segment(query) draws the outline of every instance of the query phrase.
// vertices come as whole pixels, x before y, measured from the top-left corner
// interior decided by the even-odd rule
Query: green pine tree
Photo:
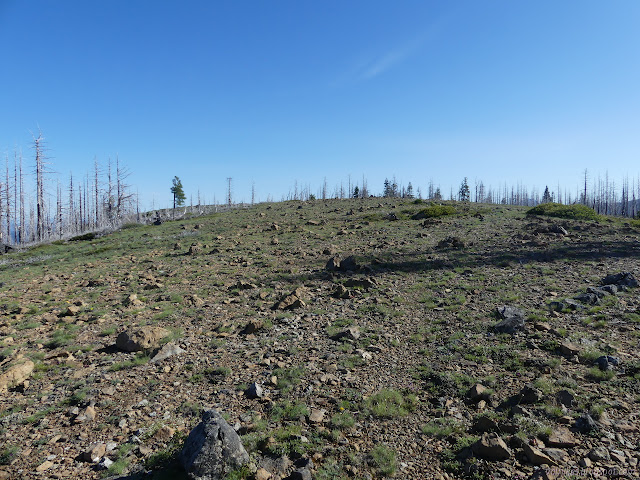
[[[173,185],[170,190],[173,195],[173,206],[174,210],[177,206],[182,206],[186,198],[181,181],[176,175],[172,181]]]
[[[470,189],[468,185],[467,177],[464,177],[464,179],[460,187],[458,197],[459,195],[459,200],[463,202],[467,202],[470,201]]]

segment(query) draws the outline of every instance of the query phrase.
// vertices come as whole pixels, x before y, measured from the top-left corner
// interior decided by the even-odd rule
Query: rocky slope
[[[204,409],[216,408],[239,434],[251,461],[228,478],[446,478],[564,478],[571,474],[604,478],[613,473],[637,479],[638,471],[640,291],[633,280],[640,277],[640,233],[616,218],[590,222],[526,217],[523,208],[456,205],[456,214],[435,218],[412,219],[426,206],[398,200],[373,199],[263,205],[158,225],[131,226],[109,236],[64,242],[3,256],[0,273],[0,478],[91,478],[148,473],[157,478],[181,478],[178,453]]]

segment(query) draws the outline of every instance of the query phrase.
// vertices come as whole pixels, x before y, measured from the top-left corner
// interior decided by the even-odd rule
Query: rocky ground
[[[0,478],[99,478],[124,475],[182,478],[176,455],[204,409],[216,408],[240,436],[251,463],[229,474],[228,478],[284,479],[457,478],[639,478],[640,405],[638,337],[640,333],[640,232],[617,218],[588,221],[527,217],[523,208],[501,206],[455,205],[456,213],[436,218],[412,218],[428,205],[399,200],[369,199],[268,204],[156,225],[131,226],[108,236],[76,239],[2,256],[0,272]]]

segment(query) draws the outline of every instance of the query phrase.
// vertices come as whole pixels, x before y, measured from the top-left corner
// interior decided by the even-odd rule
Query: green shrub
[[[18,447],[14,445],[10,445],[3,448],[0,452],[0,465],[9,465],[17,455],[18,451]]]
[[[377,417],[388,418],[392,418],[406,415],[415,408],[416,396],[410,395],[403,396],[403,394],[396,390],[384,389],[369,397],[365,402],[366,411],[371,414]]]
[[[94,233],[87,233],[81,235],[75,236],[69,239],[71,241],[83,241],[92,240],[96,238],[96,234]]]
[[[603,381],[607,381],[612,379],[616,376],[616,372],[612,370],[604,370],[606,371],[601,370],[597,367],[592,367],[594,368],[589,369],[586,376],[592,380],[600,382]]]
[[[564,205],[551,202],[553,203],[544,203],[530,209],[525,213],[528,215],[540,215],[570,219],[593,220],[597,220],[601,218],[593,209],[586,206],[578,204],[570,205]]]
[[[284,401],[273,406],[270,416],[273,421],[278,421],[282,419],[291,420],[296,420],[301,417],[307,416],[309,413],[308,407],[303,403],[299,402],[297,403],[293,403],[289,401]]]
[[[277,388],[282,391],[287,392],[291,390],[294,386],[298,384],[305,371],[304,367],[290,367],[288,368],[278,368],[273,371],[274,376],[276,376],[278,381],[277,384]]]
[[[355,420],[353,416],[347,412],[339,412],[332,416],[331,421],[331,425],[336,428],[341,429],[347,429],[353,427],[355,424]]]
[[[422,432],[426,435],[440,438],[447,437],[455,433],[464,433],[464,426],[459,421],[452,417],[448,417],[446,418],[435,418],[428,423],[422,426]]]
[[[369,463],[374,467],[376,471],[385,476],[390,476],[394,474],[397,466],[396,455],[394,451],[384,445],[378,445],[371,450],[369,454]]]
[[[412,217],[414,220],[418,220],[426,218],[435,218],[449,215],[453,215],[457,213],[456,208],[450,205],[431,205],[421,210]]]

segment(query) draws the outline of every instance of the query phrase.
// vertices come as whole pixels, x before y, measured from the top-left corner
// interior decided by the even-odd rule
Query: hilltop
[[[591,474],[605,468],[637,473],[640,406],[638,402],[640,307],[640,231],[625,220],[604,217],[582,220],[527,215],[524,207],[452,203],[435,205],[398,199],[368,199],[270,203],[154,225],[128,225],[111,235],[81,237],[4,255],[0,263],[0,388],[0,478],[92,478],[148,472],[156,478],[181,478],[174,458],[205,409],[216,408],[238,432],[252,462],[228,478],[284,479],[296,470],[315,479],[428,478],[560,478],[572,468]],[[136,329],[148,335],[135,351]],[[158,360],[160,348],[171,356]]]

